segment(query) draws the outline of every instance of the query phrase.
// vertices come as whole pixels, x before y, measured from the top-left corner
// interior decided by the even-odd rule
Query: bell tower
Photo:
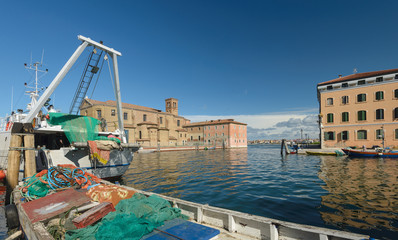
[[[170,113],[174,115],[178,115],[178,100],[174,98],[169,98],[165,100],[166,106],[166,112]]]

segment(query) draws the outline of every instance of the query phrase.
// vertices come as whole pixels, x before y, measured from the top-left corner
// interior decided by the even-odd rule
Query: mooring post
[[[20,149],[16,149],[21,147],[22,143],[22,135],[14,134],[11,135],[9,154],[8,152],[7,172],[6,177],[7,181],[11,188],[12,189],[14,189],[18,183],[19,172],[20,166],[20,162],[21,154]]]
[[[24,136],[24,147],[26,148],[24,156],[25,156],[25,169],[24,167],[25,173],[25,177],[30,177],[36,174],[36,164],[35,159],[34,140],[34,135],[32,134],[27,134],[25,135]]]

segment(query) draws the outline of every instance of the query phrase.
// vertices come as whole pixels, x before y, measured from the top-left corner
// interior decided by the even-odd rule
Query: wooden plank
[[[25,169],[24,167],[25,173],[25,177],[30,177],[36,174],[36,167],[35,154],[35,150],[27,150],[25,152]],[[34,136],[33,134],[29,134],[24,136],[24,147],[28,148],[32,148],[34,149]]]
[[[8,153],[7,172],[7,176],[6,174],[7,181],[11,188],[13,190],[18,183],[18,179],[20,167],[20,158],[21,154],[20,151],[11,150],[10,149]],[[22,136],[21,136],[13,134],[11,136],[10,147],[21,147],[22,141]]]

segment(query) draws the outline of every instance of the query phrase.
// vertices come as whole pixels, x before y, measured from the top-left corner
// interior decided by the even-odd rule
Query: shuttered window
[[[334,121],[334,117],[333,113],[329,113],[328,115],[327,113],[327,123],[333,123]]]
[[[342,115],[342,122],[348,122],[349,120],[349,113],[347,112],[343,112]]]
[[[357,139],[362,140],[367,139],[367,131],[365,130],[358,130],[357,135]]]
[[[377,120],[381,120],[384,119],[384,109],[377,109],[376,112],[376,118]]]
[[[377,100],[383,100],[384,98],[384,92],[382,91],[378,91],[377,93],[376,91],[375,98]]]
[[[366,100],[366,94],[365,94],[361,93],[363,94],[358,94],[357,97],[357,102],[365,102]]]
[[[344,140],[348,140],[349,138],[349,136],[348,131],[342,131],[341,134],[341,139]]]
[[[358,121],[362,121],[366,120],[366,111],[362,110],[360,111],[358,111]]]
[[[326,132],[324,133],[324,137],[326,141],[329,140],[335,140],[335,132],[329,131],[331,132]]]

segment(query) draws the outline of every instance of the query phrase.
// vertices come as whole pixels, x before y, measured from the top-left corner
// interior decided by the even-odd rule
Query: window
[[[342,115],[342,122],[348,122],[349,120],[349,113],[347,112],[343,112]]]
[[[381,120],[384,119],[384,109],[377,109],[376,112],[376,118],[377,120]]]
[[[366,83],[365,80],[359,80],[358,83],[358,85],[364,85]]]
[[[398,89],[395,89],[394,92],[394,98],[398,98]]]
[[[200,132],[200,127],[198,129]]]
[[[327,90],[332,90],[333,88],[332,84],[331,86],[330,84],[328,87],[327,85]]]
[[[376,91],[375,98],[377,100],[383,100],[384,98],[384,92],[382,91],[378,91],[377,93]]]
[[[199,142],[201,139],[201,137],[199,135],[198,138]]]
[[[116,111],[117,110],[113,109],[111,111],[111,116],[115,116],[116,115]]]
[[[145,113],[143,116],[143,120],[144,122],[147,121],[147,115]]]
[[[331,132],[327,132],[323,133],[325,134],[325,138],[326,142],[328,140],[334,140],[335,138],[335,132],[329,131]]]
[[[367,131],[365,130],[358,130],[357,135],[357,139],[362,140],[367,139]]]
[[[327,98],[326,105],[329,106],[333,105],[333,98]]]
[[[224,125],[222,125],[222,129],[224,129]]]
[[[383,139],[383,134],[384,136],[383,129],[377,129],[376,132],[376,139]]]
[[[348,140],[349,139],[348,132],[349,131],[342,131],[341,134],[341,140]]]
[[[376,82],[383,82],[383,77],[377,77],[376,80]]]
[[[193,136],[190,137],[191,141],[193,140]]]
[[[215,129],[217,129],[217,126],[215,126]]]
[[[362,110],[360,111],[358,111],[358,121],[362,121],[366,120],[366,111]]]
[[[347,96],[343,96],[342,99],[342,104],[348,104],[349,102],[349,97]]]
[[[175,109],[176,107],[176,103],[174,101],[173,106]]]
[[[100,119],[102,117],[101,112],[101,110],[97,110],[97,118]]]
[[[357,97],[357,102],[365,102],[366,100],[366,94],[358,94]]]
[[[128,113],[126,112],[124,112],[123,116],[124,120],[128,120]]]
[[[395,108],[393,112],[393,118],[396,119],[398,118],[398,108]]]
[[[142,139],[142,133],[143,132],[139,131],[139,139]]]
[[[348,87],[348,83],[343,83],[342,86],[344,88]]]
[[[397,79],[398,79],[398,74],[396,74],[394,78]]]
[[[327,116],[327,123],[333,123],[333,119],[334,121],[333,116],[334,118],[333,114],[334,113],[328,113]]]
[[[177,126],[180,126],[180,120],[177,120]]]
[[[224,136],[224,133],[222,133],[222,136]]]
[[[398,129],[395,129],[395,133],[394,136],[395,134],[395,139],[398,139]]]

